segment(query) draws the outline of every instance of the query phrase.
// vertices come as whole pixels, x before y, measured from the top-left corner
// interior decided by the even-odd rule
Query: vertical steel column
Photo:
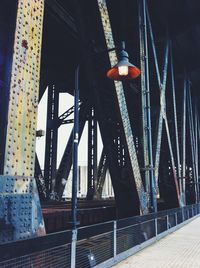
[[[190,135],[191,146],[192,158],[192,163],[193,175],[193,179],[195,187],[195,199],[197,203],[198,201],[198,189],[197,184],[198,180],[197,175],[196,157],[195,157],[196,155],[195,150],[196,152],[195,144],[195,140],[194,125],[193,108],[191,97],[191,92],[190,83],[188,80],[187,86],[188,84],[187,88],[188,98],[187,97],[188,102],[188,106],[187,104],[188,110],[189,125]]]
[[[34,176],[36,135],[37,115],[38,97],[40,73],[40,64],[42,33],[43,21],[44,1],[40,0],[36,1],[32,0],[27,1],[21,0],[13,1],[11,5],[16,5],[16,21],[14,39],[12,45],[12,57],[7,59],[9,65],[5,73],[9,78],[9,82],[6,86],[7,95],[6,112],[5,116],[7,120],[6,133],[6,141],[4,141],[4,158],[3,175],[0,175],[0,218],[6,221],[12,230],[6,230],[6,224],[1,230],[0,244],[10,241],[30,238],[45,234],[44,223],[36,184]]]
[[[97,121],[95,115],[95,111],[93,107],[92,107],[90,111],[89,117],[88,120],[88,181],[87,194],[87,198],[88,200],[92,200],[93,199],[97,183]]]
[[[9,86],[11,78],[11,70],[13,54],[13,48],[14,38],[17,10],[17,1],[8,0],[3,2],[5,3],[1,5],[1,13],[5,18],[1,18],[0,29],[0,69],[0,90],[1,94],[0,101],[0,155],[0,174],[3,174],[4,164],[5,147],[7,127],[8,117],[9,93]],[[7,5],[6,7],[5,2]]]
[[[55,85],[50,85],[48,88],[48,99],[47,114],[46,135],[45,157],[44,173],[44,176],[47,194],[47,199],[54,199],[53,193],[55,189],[55,178],[56,174],[57,156],[57,146],[58,132],[57,123],[58,117],[59,97],[59,93],[58,89],[56,89]]]
[[[146,11],[146,0],[142,0],[144,1],[139,1],[139,21],[140,43],[140,50],[141,72],[141,85],[142,91],[141,89],[142,107],[143,139],[144,161],[145,166],[144,168],[145,172],[146,190],[151,197],[151,206],[154,212],[158,211],[157,210],[156,192],[155,181],[155,176],[153,166],[152,144],[151,121],[151,111],[150,96],[149,77],[148,54],[148,43],[147,34]]]
[[[183,106],[182,123],[182,162],[182,172],[181,176],[183,189],[184,197],[185,195],[185,186],[186,168],[186,99],[187,85],[186,74],[184,80],[183,97]],[[186,199],[185,202],[186,204]]]
[[[78,65],[75,71],[75,79],[74,98],[74,119],[73,138],[73,147],[72,156],[73,162],[72,160],[73,165],[72,180],[72,191],[71,208],[72,228],[73,228],[75,232],[78,224],[77,219],[77,196],[78,168],[78,153],[79,133],[79,96],[80,92],[79,85],[79,79],[80,65]]]

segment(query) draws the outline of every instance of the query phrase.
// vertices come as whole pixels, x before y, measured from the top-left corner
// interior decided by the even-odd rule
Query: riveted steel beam
[[[43,12],[43,1],[25,1],[19,0],[18,5],[17,22],[16,26],[14,47],[13,51],[12,74],[10,84],[10,91],[8,113],[7,135],[4,162],[4,174],[27,176],[34,176],[35,143],[38,96],[40,67],[40,58],[42,34]]]
[[[6,137],[5,148],[3,174],[0,178],[0,190],[1,210],[3,219],[13,227],[13,232],[11,237],[8,233],[0,238],[0,243],[13,240],[24,239],[45,234],[44,224],[36,185],[34,177],[35,155],[36,131],[37,116],[38,96],[40,73],[40,66],[41,48],[43,20],[44,0],[17,0],[17,11],[12,58],[7,60],[12,62],[9,70],[10,74],[10,80],[7,86],[7,93],[9,96],[6,118],[7,117]],[[6,231],[6,225],[2,232]]]
[[[37,188],[35,180],[33,177],[16,176],[0,175],[0,218],[3,223],[1,226],[0,239],[0,244],[18,240],[22,240],[43,235],[45,234],[44,222],[43,220]]]

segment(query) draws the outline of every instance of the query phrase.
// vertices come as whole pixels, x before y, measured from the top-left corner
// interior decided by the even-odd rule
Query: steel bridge
[[[0,189],[0,245],[45,235],[49,226],[44,218],[48,207],[54,210],[54,220],[59,219],[58,211],[68,210],[70,215],[69,204],[63,203],[62,197],[72,166],[73,144],[73,129],[67,142],[59,167],[57,169],[58,131],[62,124],[74,124],[70,116],[74,113],[74,106],[59,116],[59,93],[74,94],[74,76],[76,68],[81,62],[79,110],[80,116],[78,141],[80,141],[86,121],[88,125],[88,145],[87,200],[79,203],[79,217],[83,226],[89,224],[89,218],[83,224],[84,210],[96,206],[109,208],[107,214],[99,213],[103,216],[95,222],[121,219],[136,216],[147,217],[153,213],[159,213],[173,209],[184,209],[190,206],[198,206],[200,196],[199,185],[199,153],[200,131],[199,103],[200,57],[200,3],[196,0],[108,0],[67,0],[2,0],[0,4]],[[111,81],[106,76],[107,70],[117,62],[117,51],[109,51],[121,41],[125,41],[130,60],[141,69],[141,74],[137,79],[128,81]],[[44,173],[41,168],[36,151],[36,136],[41,135],[37,128],[38,104],[48,86],[48,95]],[[110,174],[115,197],[111,203],[102,200],[102,192],[107,170]],[[97,125],[100,129],[103,145],[102,154],[99,163],[97,156],[98,149],[97,138]],[[59,228],[53,227],[52,231],[68,228],[67,222],[71,220],[66,216]],[[89,215],[96,212],[92,211],[84,212]],[[197,210],[193,215],[198,214],[198,207],[193,207]]]

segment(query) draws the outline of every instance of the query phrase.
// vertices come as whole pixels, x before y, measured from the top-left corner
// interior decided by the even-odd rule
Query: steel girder
[[[87,194],[87,198],[88,200],[92,200],[94,197],[95,190],[97,186],[97,121],[94,108],[92,107],[90,110],[90,112],[88,118],[88,177]]]
[[[140,168],[141,160],[139,160],[138,147],[135,146],[134,141],[137,137],[133,136],[134,127],[129,119],[128,106],[123,90],[122,84],[118,83],[114,83],[121,118],[120,127],[123,129],[124,135],[122,139],[117,135],[115,136],[112,151],[107,142],[110,139],[103,133],[107,131],[101,127],[105,124],[98,111],[97,115],[102,133],[109,169],[112,175],[117,177],[115,172],[112,173],[111,169],[120,165],[117,160],[118,156],[117,142],[122,148],[125,144],[125,151],[128,153],[132,170],[141,208],[141,212],[145,213],[150,206],[156,208],[156,194],[160,195],[159,185],[162,175],[159,175],[159,170],[161,170],[160,158],[164,157],[160,150],[166,150],[167,154],[166,159],[167,159],[166,170],[165,174],[171,176],[170,182],[170,186],[174,193],[175,199],[178,201],[171,204],[172,206],[185,205],[185,193],[182,173],[184,173],[182,166],[182,161],[180,155],[180,140],[181,136],[180,131],[180,122],[178,122],[177,114],[176,83],[174,75],[174,70],[171,41],[169,37],[166,37],[165,45],[164,62],[161,75],[160,68],[160,55],[158,56],[152,27],[150,17],[147,6],[146,1],[139,1],[140,43],[140,51],[142,75],[141,85],[142,89],[142,110],[143,118],[141,122],[143,126],[143,156],[144,166]],[[152,51],[158,85],[160,92],[160,107],[158,119],[158,124],[155,130],[151,128],[151,119],[156,120],[151,114],[151,107],[152,91],[151,78],[152,72],[149,76],[149,63],[148,52],[152,44]],[[108,48],[114,47],[114,40],[112,34],[106,2],[102,1],[97,1],[103,29],[106,44]],[[172,107],[174,122],[174,129],[172,129],[171,118],[167,110],[166,99],[165,94],[170,95],[167,84],[171,80]],[[112,65],[116,62],[116,52],[110,52],[109,60]],[[95,101],[95,109],[99,109],[98,105],[103,98],[96,96],[94,97],[99,99]],[[81,31],[82,40],[85,40],[84,33],[85,24]],[[117,198],[117,187],[113,178],[112,180],[114,185],[116,198]],[[151,132],[155,135],[157,130],[157,138],[152,141]],[[145,170],[145,177],[142,176],[140,170]],[[168,69],[171,79],[167,77]],[[98,90],[101,86],[96,87],[96,95]],[[151,202],[149,205],[149,196],[151,196]],[[151,150],[155,147],[155,151]],[[116,154],[115,158],[113,154]]]
[[[139,19],[140,49],[140,56],[142,73],[141,78],[142,120],[143,138],[143,163],[142,168],[138,153],[134,141],[136,138],[132,131],[139,126],[133,126],[129,119],[128,108],[128,104],[125,98],[122,85],[117,82],[115,86],[121,118],[120,127],[124,132],[124,137],[121,138],[118,134],[115,135],[113,145],[116,149],[105,148],[107,157],[107,161],[110,170],[112,165],[114,170],[114,162],[118,167],[121,160],[119,151],[124,149],[128,153],[134,176],[134,180],[140,200],[141,211],[145,212],[150,207],[156,209],[156,196],[160,191],[158,182],[163,179],[159,172],[161,168],[160,157],[162,158],[162,151],[164,147],[167,151],[166,159],[170,162],[166,166],[166,174],[170,173],[173,178],[173,182],[170,187],[172,187],[178,201],[179,205],[184,205],[186,201],[185,198],[185,182],[186,172],[188,168],[186,161],[186,122],[183,120],[186,115],[186,111],[181,115],[182,119],[182,135],[180,132],[179,111],[177,105],[175,73],[174,69],[171,40],[167,36],[165,46],[164,64],[160,73],[160,56],[156,47],[155,38],[146,1],[139,1]],[[151,44],[156,76],[160,93],[160,103],[159,118],[157,127],[152,130],[151,121],[155,121],[155,117],[151,116],[151,110],[152,88],[155,86],[151,84],[151,71],[149,74],[149,65],[150,59],[148,56]],[[109,49],[114,46],[114,40],[112,35],[106,3],[103,1],[97,1],[106,44]],[[173,109],[174,129],[172,129],[171,120],[170,116],[167,111],[165,95],[169,93],[167,84],[170,80],[166,73],[170,74],[171,80],[172,105]],[[192,134],[192,139],[195,140],[195,145],[197,148],[197,119],[195,119]],[[109,56],[110,63],[114,64],[116,60],[116,52],[111,52]],[[90,95],[89,100],[93,106],[94,102],[95,111],[99,109],[97,100],[93,101]],[[198,153],[198,149],[192,149],[193,158],[197,159]],[[56,184],[56,188],[59,192],[60,199],[64,188],[60,192],[59,187],[60,183]],[[113,158],[112,154],[116,154],[116,158],[112,164],[108,159]],[[196,162],[194,171],[196,178],[198,171]],[[154,137],[157,130],[157,138],[152,140],[152,133]],[[98,120],[102,120],[98,114],[97,116]],[[104,133],[104,139],[109,140]],[[103,179],[98,184],[102,186]],[[144,171],[144,178],[140,171]],[[82,30],[80,36],[84,35]],[[185,102],[183,98],[183,108]],[[92,155],[88,155],[92,160]],[[76,25],[75,28],[81,28]],[[101,129],[102,133],[106,131]],[[104,140],[105,145],[108,142]],[[96,47],[94,50],[99,51]],[[104,124],[99,122],[101,126]],[[155,151],[151,150],[155,147]],[[168,168],[172,168],[170,172]],[[177,206],[174,202],[173,206]],[[68,112],[73,112],[73,109]],[[181,143],[181,149],[179,148]]]
[[[41,211],[37,189],[34,177],[35,153],[36,131],[39,82],[40,76],[40,62],[44,3],[43,0],[34,1],[22,0],[16,1],[16,25],[12,29],[10,35],[14,34],[14,40],[12,44],[12,49],[13,53],[7,61],[11,63],[7,68],[8,76],[10,80],[6,86],[7,93],[5,101],[8,105],[4,115],[7,119],[6,130],[6,139],[4,143],[4,156],[3,175],[0,176],[0,200],[2,208],[0,218],[5,221],[0,239],[0,243],[37,236],[45,234],[44,224]],[[10,225],[12,231],[9,236],[6,230],[6,225]]]
[[[150,201],[149,207],[155,212],[157,211],[156,190],[155,172],[154,172],[152,144],[152,137],[151,114],[151,107],[149,77],[148,49],[147,27],[146,10],[146,1],[144,0],[138,2],[139,8],[139,25],[140,45],[140,49],[141,71],[141,88],[142,110],[142,116],[143,136],[143,140],[142,138],[143,144],[144,163],[145,179],[145,184],[147,193],[151,197],[149,201]]]
[[[149,197],[145,191],[141,176],[137,155],[131,126],[129,118],[127,106],[122,83],[118,81],[114,82],[120,112],[126,141],[132,169],[136,186],[137,192],[139,197],[141,213],[143,214],[148,212],[148,199]],[[107,8],[106,1],[104,0],[97,0],[98,4],[102,22],[106,44],[108,49],[115,47],[115,45],[112,33],[109,16]],[[117,61],[117,56],[116,51],[111,51],[113,52],[109,52],[109,58],[111,66],[115,65]]]
[[[50,199],[52,194],[55,187],[55,180],[57,164],[57,148],[58,132],[57,123],[58,117],[59,97],[59,93],[58,89],[56,89],[55,85],[49,85],[48,88],[47,117],[46,132],[45,157],[44,174],[46,190],[46,195],[47,199]]]
[[[189,180],[190,176],[188,170],[190,169],[190,159],[186,157],[186,150],[191,150],[193,167],[192,170],[193,175],[191,179],[194,181],[195,191],[195,196],[194,200],[198,203],[199,195],[198,191],[199,187],[197,182],[198,164],[198,153],[196,153],[198,146],[195,137],[195,130],[198,128],[195,119],[197,115],[197,111],[195,107],[195,115],[193,117],[190,91],[188,88],[188,79],[185,74],[184,82],[182,103],[183,107],[180,124],[182,120],[182,129],[179,133],[177,117],[177,101],[175,90],[176,90],[175,83],[173,59],[172,44],[167,35],[166,42],[167,42],[166,49],[163,72],[163,80],[161,80],[161,76],[159,71],[159,67],[155,43],[153,31],[151,23],[150,15],[147,7],[146,11],[149,28],[149,34],[151,42],[158,85],[160,90],[160,108],[157,133],[155,156],[155,177],[158,184],[159,171],[165,166],[160,166],[159,163],[161,154],[163,123],[164,120],[166,134],[168,145],[168,150],[169,157],[165,158],[170,161],[169,165],[170,171],[166,169],[168,176],[173,176],[173,184],[169,187],[172,187],[174,192],[176,192],[176,196],[179,206],[184,206],[188,201],[186,197],[186,179]],[[167,101],[165,97],[166,91],[166,84],[169,80],[167,77],[168,61],[170,60],[171,87],[172,91],[172,101],[174,126],[174,130],[169,127],[167,107]],[[186,137],[186,117],[188,116],[191,144],[191,148],[189,148]],[[174,138],[175,149],[172,145],[172,136]],[[182,148],[180,149],[180,138],[182,136]],[[174,156],[174,150],[176,150],[176,160]],[[182,160],[180,156],[180,151],[182,152]],[[186,92],[188,92],[188,98],[186,98]],[[174,136],[170,135],[174,131]],[[161,165],[166,164],[162,161]],[[188,179],[186,176],[187,171],[188,173]],[[175,202],[172,206],[176,206]],[[157,190],[159,188],[157,183]],[[187,106],[188,110],[185,110]]]

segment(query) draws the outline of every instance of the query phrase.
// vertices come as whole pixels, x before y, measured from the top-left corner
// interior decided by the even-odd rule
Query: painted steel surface
[[[147,203],[149,198],[144,189],[140,172],[134,141],[133,135],[129,118],[126,101],[125,97],[122,83],[118,81],[114,81],[119,107],[123,124],[125,135],[130,157],[132,169],[134,175],[136,187],[138,194],[140,202],[141,213],[147,213]],[[102,23],[104,31],[105,38],[108,50],[115,47],[114,41],[111,28],[106,2],[105,0],[98,0],[99,11],[100,11]],[[117,63],[117,56],[115,51],[111,51],[113,52],[109,52],[109,58],[112,67]]]
[[[18,0],[17,16],[13,49],[11,75],[9,94],[8,114],[7,125],[7,132],[5,148],[4,165],[3,175],[0,175],[0,244],[6,242],[44,235],[45,229],[36,183],[34,177],[36,130],[39,83],[40,75],[40,62],[43,18],[44,0]]]
[[[149,63],[148,59],[149,57],[147,31],[146,5],[146,0],[144,0],[139,2],[139,26],[140,48],[140,52],[141,74],[141,91],[142,109],[143,143],[144,169],[145,171],[145,180],[146,190],[151,197],[149,201],[149,207],[151,206],[155,212],[157,211],[156,190],[155,173],[154,175],[153,161],[152,138],[151,110],[151,105],[150,94],[152,93],[150,89],[149,72]]]
[[[31,177],[17,176],[6,176],[0,175],[0,224],[1,228],[0,233],[0,244],[8,242],[40,236],[45,234],[44,223],[36,184],[35,179]]]
[[[7,133],[5,153],[4,170],[5,175],[9,174],[14,176],[18,175],[23,176],[29,176],[33,177],[34,173],[35,151],[36,125],[37,115],[38,96],[40,73],[40,67],[41,45],[43,20],[44,0],[19,0],[18,3],[17,17],[14,43],[12,69],[11,72],[10,91],[8,116]]]

